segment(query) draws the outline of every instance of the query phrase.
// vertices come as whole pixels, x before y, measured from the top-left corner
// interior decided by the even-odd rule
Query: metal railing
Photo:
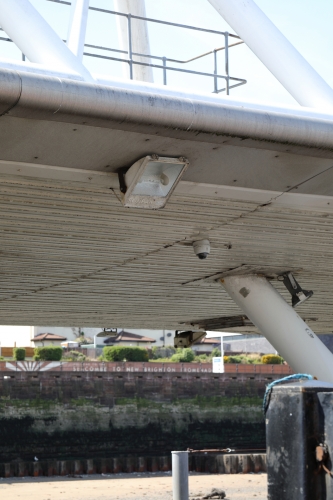
[[[134,65],[145,66],[161,70],[163,74],[163,84],[167,86],[167,80],[168,72],[177,72],[212,78],[213,82],[213,93],[217,94],[223,92],[229,95],[230,89],[243,85],[248,82],[244,79],[231,76],[229,68],[229,49],[233,47],[244,43],[239,36],[231,33],[202,28],[197,27],[127,14],[105,9],[90,6],[89,10],[116,16],[121,16],[127,18],[128,28],[128,51],[108,47],[89,44],[85,44],[86,48],[99,50],[116,54],[120,54],[120,57],[87,52],[83,52],[85,56],[103,59],[128,64],[130,79],[133,79],[133,69]],[[222,46],[198,55],[187,60],[182,60],[150,54],[142,54],[133,51],[132,22],[134,20],[151,23],[155,23],[178,28],[197,31],[221,36],[224,42]],[[207,57],[213,53],[213,72],[198,71],[184,68],[176,67],[170,64],[186,65],[194,61]],[[219,74],[218,61],[218,53],[224,51],[224,74]],[[47,1],[70,6],[72,2],[64,0],[45,0]],[[219,79],[225,80],[225,86],[219,89]],[[137,61],[135,57],[147,58],[147,62]],[[0,40],[11,42],[11,38],[0,37]],[[236,43],[230,43],[230,39],[234,39]],[[25,60],[24,53],[21,60]]]

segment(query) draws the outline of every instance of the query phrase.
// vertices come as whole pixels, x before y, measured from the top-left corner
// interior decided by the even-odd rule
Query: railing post
[[[218,72],[217,63],[217,52],[215,48],[214,51],[214,93],[218,93],[218,80],[217,76]]]
[[[165,57],[162,58],[163,62],[163,85],[167,85],[167,75],[166,64],[167,58]]]
[[[229,95],[229,50],[228,52],[229,44],[229,33],[227,32],[225,32],[225,63],[226,83],[226,95]]]
[[[188,479],[188,451],[172,451],[172,474],[173,496],[173,500],[188,500],[189,496]]]
[[[132,31],[131,18],[131,14],[128,14],[127,19],[128,17],[128,54],[129,58],[130,76],[131,81],[133,78],[133,60],[132,41]]]

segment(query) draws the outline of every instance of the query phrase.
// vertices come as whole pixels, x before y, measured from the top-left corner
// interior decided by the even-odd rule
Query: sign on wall
[[[212,360],[212,369],[213,373],[224,373],[224,360],[222,356],[218,357],[213,357]]]

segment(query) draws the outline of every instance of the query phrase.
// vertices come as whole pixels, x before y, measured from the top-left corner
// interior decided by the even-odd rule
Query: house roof
[[[196,342],[196,345],[201,344],[220,344],[220,338],[209,338],[205,337],[198,342]]]
[[[127,332],[123,330],[115,337],[111,337],[107,338],[104,342],[106,344],[113,344],[121,342],[143,342],[148,343],[148,342],[152,343],[156,342],[156,340],[152,338],[128,332]]]
[[[50,333],[43,333],[38,335],[33,338],[32,339],[33,342],[40,341],[50,340],[51,341],[63,341],[67,340],[67,338],[56,334]]]

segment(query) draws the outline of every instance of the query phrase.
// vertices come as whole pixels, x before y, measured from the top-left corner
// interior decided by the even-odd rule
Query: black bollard
[[[333,500],[333,478],[331,474],[333,458],[333,385],[316,380],[296,381],[274,386],[267,398],[266,413],[267,464],[268,482],[268,500]]]

